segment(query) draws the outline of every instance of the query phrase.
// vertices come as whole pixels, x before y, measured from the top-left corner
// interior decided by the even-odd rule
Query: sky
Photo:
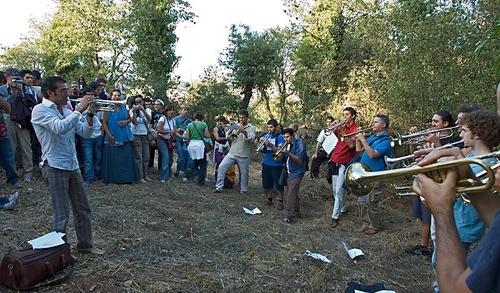
[[[181,76],[181,80],[189,82],[195,81],[205,68],[211,65],[217,64],[218,56],[228,44],[229,27],[233,24],[244,24],[249,25],[251,29],[260,31],[269,28],[278,26],[283,27],[289,23],[288,18],[284,13],[282,0],[189,0],[192,10],[197,16],[194,23],[180,23],[176,32],[179,39],[176,48],[176,54],[182,57],[174,73]],[[2,1],[2,23],[15,24],[3,27],[0,36],[0,47],[11,46],[17,43],[29,30],[29,19],[37,20],[51,14],[56,7],[52,0],[21,0],[17,1]]]

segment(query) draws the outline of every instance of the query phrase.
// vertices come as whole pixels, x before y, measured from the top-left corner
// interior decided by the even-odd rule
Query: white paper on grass
[[[28,241],[28,242],[33,248],[34,249],[40,249],[53,247],[61,245],[65,243],[62,239],[62,238],[65,234],[66,233],[56,232],[54,231],[32,240]]]
[[[260,214],[262,213],[260,209],[257,207],[252,210],[248,209],[244,207],[243,206],[243,211],[244,209],[245,213],[252,215]]]
[[[391,290],[381,290],[379,291],[374,292],[376,293],[396,293],[395,291]],[[358,290],[356,290],[355,288],[354,293],[369,293],[364,291]]]
[[[313,258],[317,260],[319,260],[326,263],[332,263],[332,261],[325,256],[321,254],[317,253],[314,253],[308,250],[306,250],[305,255]]]
[[[342,243],[346,251],[351,259],[355,259],[356,257],[363,256],[364,254],[362,251],[362,250],[356,248],[350,249],[348,247],[346,243],[342,241]]]

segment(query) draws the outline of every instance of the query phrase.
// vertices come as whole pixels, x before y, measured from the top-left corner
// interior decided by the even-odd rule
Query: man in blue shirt
[[[290,128],[285,128],[282,133],[287,145],[283,152],[286,156],[286,164],[288,177],[287,180],[286,215],[284,219],[285,223],[290,223],[294,222],[295,218],[301,218],[299,198],[300,183],[306,171],[306,155],[307,157],[306,147],[302,140],[295,139],[294,134],[294,130]]]
[[[470,194],[469,199],[479,215],[489,229],[477,247],[466,257],[464,247],[456,227],[454,212],[454,207],[456,195],[456,183],[458,178],[471,178],[471,170],[467,170],[468,174],[456,174],[461,170],[450,169],[447,173],[444,183],[437,183],[422,174],[416,176],[413,187],[418,194],[424,197],[426,202],[434,217],[436,229],[436,271],[440,292],[500,292],[500,197],[489,191],[478,193]],[[464,147],[470,147],[478,155],[488,154],[492,148],[500,144],[500,118],[496,113],[486,110],[479,110],[465,114],[463,118],[461,136],[464,140]],[[419,162],[418,166],[424,166],[444,157],[448,158],[459,159],[464,157],[459,148],[448,149],[434,150]],[[500,169],[496,170],[495,190],[500,192]]]
[[[373,134],[366,139],[363,133],[356,134],[356,152],[362,152],[360,162],[368,166],[371,171],[380,171],[385,169],[384,156],[391,156],[392,151],[390,141],[390,137],[387,130],[389,126],[389,119],[386,115],[378,114],[373,118],[372,127]],[[372,198],[375,192],[375,188],[368,195],[358,198],[358,202],[360,209],[360,213],[363,223],[363,225],[360,232],[370,235],[376,234],[378,232],[373,217],[373,211],[374,207]]]
[[[270,119],[267,123],[268,132],[255,142],[258,146],[262,144],[262,149],[258,150],[264,153],[262,161],[262,184],[267,196],[267,201],[270,206],[273,202],[273,194],[275,189],[278,193],[278,196],[275,203],[278,210],[283,210],[283,193],[284,187],[282,183],[280,183],[280,179],[283,167],[282,161],[274,158],[273,155],[285,142],[282,134],[276,132],[277,122],[275,119]]]
[[[92,133],[93,119],[92,115],[87,115],[86,122],[80,121],[81,115],[94,100],[89,96],[84,96],[73,112],[63,106],[67,104],[68,88],[65,80],[60,77],[48,77],[44,82],[42,88],[45,97],[41,103],[34,107],[32,114],[32,124],[42,147],[43,177],[48,186],[49,194],[51,198],[54,217],[54,231],[65,233],[68,224],[70,205],[73,211],[76,235],[78,239],[77,250],[83,253],[100,254],[105,252],[94,247],[91,228],[91,213],[87,197],[83,188],[83,182],[76,154],[75,143],[75,132],[84,137],[90,137]]]

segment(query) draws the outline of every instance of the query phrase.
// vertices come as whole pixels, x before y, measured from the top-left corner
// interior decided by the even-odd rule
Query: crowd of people
[[[319,167],[322,162],[328,161],[328,171],[327,178],[332,185],[333,201],[333,210],[330,224],[334,228],[339,225],[342,214],[346,212],[345,201],[346,187],[344,183],[347,166],[360,161],[371,171],[382,171],[391,168],[411,168],[414,164],[425,166],[441,160],[449,160],[487,156],[481,160],[496,170],[495,189],[466,195],[456,193],[458,179],[470,178],[484,179],[479,176],[485,171],[477,165],[472,164],[464,168],[449,171],[442,183],[434,182],[435,178],[428,178],[429,174],[419,174],[413,182],[413,188],[420,196],[412,197],[412,214],[420,223],[420,243],[405,250],[409,254],[428,256],[431,261],[436,278],[433,283],[434,292],[500,292],[500,198],[497,194],[500,186],[499,155],[491,152],[500,145],[500,118],[498,114],[473,104],[463,104],[458,107],[455,121],[450,112],[443,110],[438,111],[431,117],[429,129],[418,132],[414,126],[409,131],[414,139],[407,141],[412,157],[416,161],[411,165],[405,165],[406,160],[396,160],[400,165],[388,165],[385,158],[391,157],[392,148],[398,141],[388,134],[389,118],[381,114],[375,115],[369,129],[372,135],[365,137],[365,132],[357,125],[355,120],[357,113],[352,107],[346,107],[343,112],[343,120],[337,123],[331,115],[326,118],[326,127],[318,136],[316,149],[312,157],[315,170],[311,172],[312,178],[317,177]],[[379,181],[368,194],[358,194],[357,201],[362,224],[360,232],[369,235],[377,234],[384,218],[376,218],[375,210],[378,201],[374,195],[383,191]],[[337,143],[335,148],[329,153],[321,149],[329,135],[335,135]]]
[[[0,75],[0,163],[5,171],[7,183],[16,189],[20,187],[19,179],[29,183],[33,178],[33,172],[39,169],[48,188],[53,210],[54,231],[66,233],[71,208],[74,216],[78,251],[99,255],[105,252],[95,247],[92,238],[91,213],[84,187],[98,180],[108,183],[145,183],[151,181],[168,184],[177,176],[183,183],[194,179],[199,186],[208,186],[207,171],[208,160],[212,153],[215,167],[215,194],[235,186],[237,173],[241,195],[248,193],[249,172],[252,152],[262,153],[261,174],[265,202],[284,212],[283,221],[292,224],[302,217],[300,206],[300,185],[309,167],[307,149],[295,123],[284,129],[274,118],[267,121],[267,131],[257,137],[256,127],[249,122],[249,113],[244,108],[238,112],[238,122],[232,124],[223,116],[218,117],[216,126],[210,130],[203,113],[189,114],[189,106],[181,106],[179,114],[169,101],[136,95],[125,98],[125,87],[120,82],[108,94],[106,79],[98,78],[87,85],[83,79],[68,86],[64,78],[52,76],[41,79],[39,72],[9,68]],[[436,182],[421,174],[413,182],[413,189],[425,199],[425,203],[418,197],[412,198],[412,214],[420,223],[420,242],[407,253],[431,256],[436,275],[435,290],[445,292],[497,292],[500,288],[500,198],[491,191],[456,197],[457,178],[476,178],[482,170],[472,166],[449,171],[443,183]],[[330,227],[337,228],[346,212],[346,172],[351,164],[362,163],[371,171],[383,171],[390,167],[384,158],[391,157],[395,141],[389,132],[390,122],[388,115],[376,114],[367,129],[361,129],[356,121],[358,111],[346,106],[337,122],[333,116],[326,117],[326,127],[319,133],[316,146],[312,153],[311,177],[317,178],[322,161],[328,162],[328,173],[333,199]],[[448,111],[437,111],[430,121],[430,131],[410,142],[410,149],[420,167],[441,159],[472,158],[490,153],[500,144],[500,119],[498,114],[474,105],[463,105],[458,108],[456,122]],[[356,194],[361,223],[360,234],[373,235],[379,232],[382,220],[374,212],[377,202],[376,195],[383,192],[380,183],[364,194]],[[13,208],[20,194],[17,190],[12,195],[0,198],[0,208]],[[490,165],[498,164],[498,155],[483,160]],[[159,178],[151,178],[157,172],[150,172],[156,161],[158,168]],[[500,173],[497,168],[496,190],[500,184]],[[457,130],[458,135],[450,135],[450,130]]]

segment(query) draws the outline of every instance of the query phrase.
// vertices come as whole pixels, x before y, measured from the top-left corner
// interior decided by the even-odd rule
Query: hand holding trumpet
[[[79,99],[78,98],[79,102],[75,107],[75,111],[82,113],[89,108],[92,104],[95,105],[95,100],[93,95],[86,95]]]

